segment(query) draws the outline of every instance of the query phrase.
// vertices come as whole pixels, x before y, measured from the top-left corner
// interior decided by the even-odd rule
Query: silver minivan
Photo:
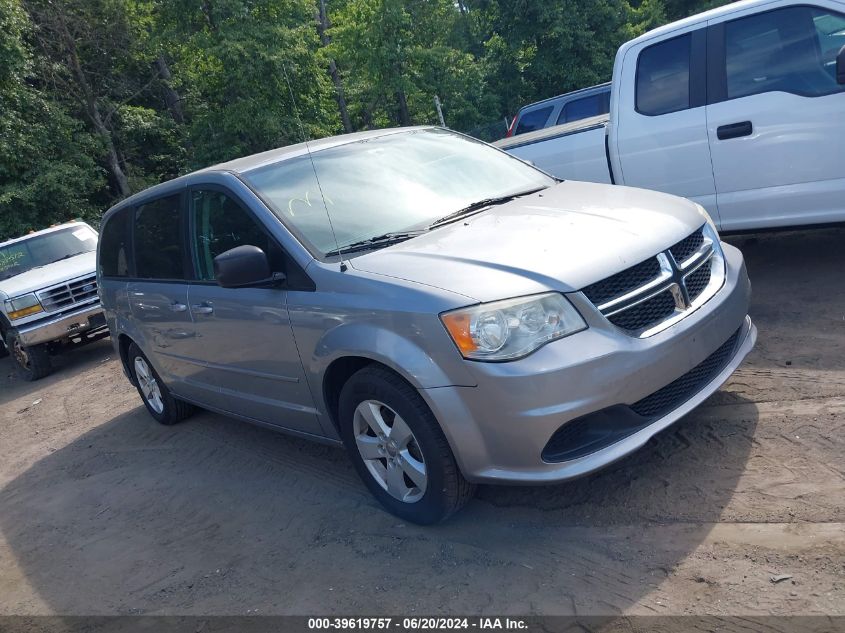
[[[164,425],[180,421],[197,406],[309,438],[345,446],[366,486],[392,513],[421,524],[442,520],[470,500],[476,482],[531,484],[561,481],[593,471],[630,453],[706,399],[729,377],[755,343],[756,330],[747,316],[750,288],[741,252],[721,242],[710,218],[699,205],[668,195],[629,188],[560,181],[484,143],[440,128],[406,128],[359,133],[296,145],[214,166],[154,187],[121,202],[104,216],[98,252],[98,285],[112,337],[126,373],[150,414]]]

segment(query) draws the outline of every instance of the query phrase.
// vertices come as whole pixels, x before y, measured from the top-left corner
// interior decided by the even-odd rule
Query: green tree
[[[35,60],[27,39],[31,32],[31,24],[26,13],[17,0],[0,0],[0,110],[4,114],[0,118],[0,241],[57,222],[79,216],[95,222],[98,217],[100,205],[108,201],[105,174],[94,159],[103,149],[85,127],[60,105],[48,99],[33,87]]]
[[[163,0],[156,5],[156,16],[160,29],[157,35],[159,46],[172,61],[173,87],[182,95],[183,111],[192,148],[189,165],[198,167],[303,140],[303,135],[313,138],[340,132],[340,123],[330,81],[317,56],[320,45],[315,19],[315,5],[305,0]]]

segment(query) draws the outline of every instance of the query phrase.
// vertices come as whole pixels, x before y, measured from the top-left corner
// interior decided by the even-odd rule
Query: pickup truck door
[[[609,131],[609,153],[617,183],[661,191],[690,198],[703,205],[718,223],[718,212],[706,122],[706,27],[702,26],[655,42],[646,41],[627,50],[617,67],[613,82],[619,88],[614,103],[615,121]]]
[[[785,6],[772,10],[750,9],[735,15],[742,17],[710,24],[708,36],[708,88],[707,125],[722,229],[743,229],[845,220],[845,85],[836,83],[836,56],[845,44],[845,4],[818,1],[813,5]]]

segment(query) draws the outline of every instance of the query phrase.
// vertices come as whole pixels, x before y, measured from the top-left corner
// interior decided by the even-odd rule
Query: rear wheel
[[[129,366],[136,386],[144,404],[151,416],[160,423],[166,425],[173,425],[189,416],[194,410],[193,406],[175,398],[147,359],[137,346],[133,343],[129,346],[128,355]]]
[[[432,524],[446,519],[466,504],[474,494],[474,487],[463,478],[447,441],[434,416],[418,392],[400,377],[383,367],[368,366],[354,374],[343,387],[340,397],[339,415],[344,442],[357,471],[373,495],[392,513],[404,519],[421,524]]]
[[[11,354],[19,376],[27,381],[39,380],[52,372],[52,366],[49,351],[45,345],[24,346],[17,335],[13,332],[9,332],[6,337],[6,346]]]

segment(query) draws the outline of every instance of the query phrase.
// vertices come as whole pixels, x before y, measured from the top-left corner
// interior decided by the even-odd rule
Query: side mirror
[[[271,272],[269,261],[263,250],[255,246],[249,245],[243,245],[224,252],[213,259],[214,271],[217,282],[223,288],[234,288],[273,285],[284,280],[284,274]]]
[[[839,51],[836,60],[836,78],[838,84],[845,85],[845,46]]]

